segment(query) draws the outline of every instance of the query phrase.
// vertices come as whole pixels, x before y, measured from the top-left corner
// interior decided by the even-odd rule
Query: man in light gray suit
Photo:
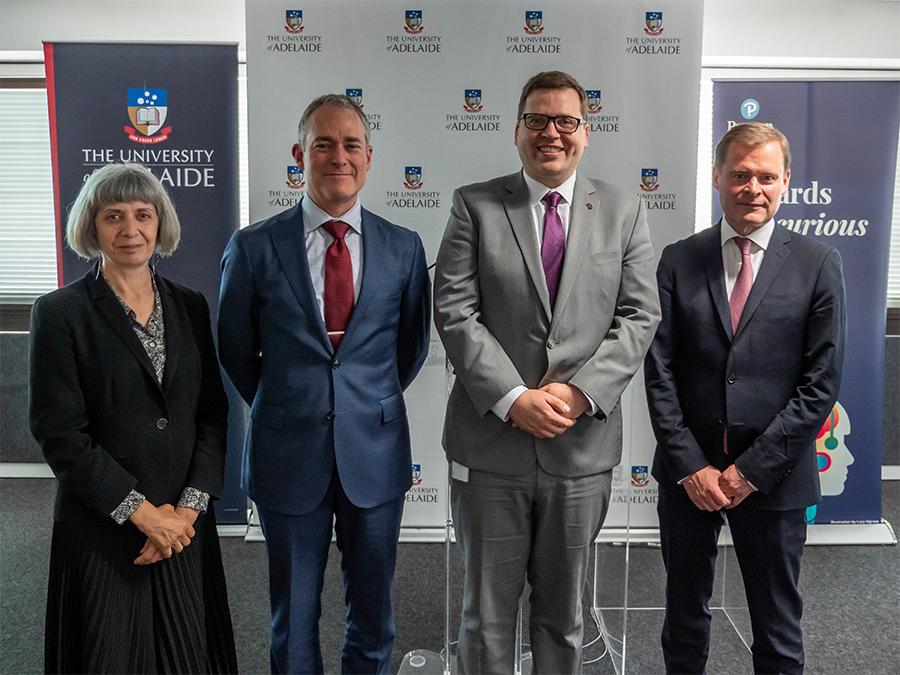
[[[611,470],[620,460],[622,436],[620,396],[641,363],[660,317],[652,250],[643,203],[603,182],[576,175],[576,167],[588,142],[586,93],[573,77],[556,71],[537,74],[525,84],[519,102],[515,141],[524,171],[457,189],[437,261],[435,284],[435,321],[457,376],[446,411],[443,444],[451,465],[451,503],[466,574],[458,653],[459,673],[511,673],[513,668],[517,605],[527,579],[531,588],[530,639],[535,673],[581,673],[582,598],[591,543],[601,527],[609,502]]]

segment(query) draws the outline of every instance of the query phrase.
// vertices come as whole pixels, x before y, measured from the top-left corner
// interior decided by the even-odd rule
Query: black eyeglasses
[[[524,122],[525,127],[531,130],[540,131],[545,129],[552,120],[558,132],[565,134],[570,134],[575,132],[585,121],[575,117],[565,115],[553,116],[537,113],[523,113],[519,119]]]

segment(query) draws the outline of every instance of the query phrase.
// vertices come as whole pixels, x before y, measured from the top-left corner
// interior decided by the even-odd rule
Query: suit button
[[[325,416],[327,421],[332,422],[335,418],[335,414],[333,411],[329,411]]]
[[[159,418],[156,422],[156,426],[159,430],[163,430],[167,428],[168,424],[168,420],[165,418]]]
[[[546,345],[548,349],[553,349],[556,345],[557,344],[555,340],[551,338],[547,341]]]
[[[715,420],[716,424],[720,426],[724,425],[724,423],[723,419],[720,418]]]
[[[727,382],[729,384],[734,384],[737,380],[736,376],[732,373],[728,375]]]
[[[336,359],[334,359],[331,365],[334,370],[340,369],[341,365],[341,364],[340,360]]]

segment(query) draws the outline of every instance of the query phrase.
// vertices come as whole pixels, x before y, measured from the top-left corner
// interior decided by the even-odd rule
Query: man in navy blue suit
[[[347,621],[342,658],[343,673],[387,673],[395,630],[390,596],[404,496],[411,483],[411,450],[403,393],[422,366],[428,350],[430,320],[429,283],[422,242],[416,233],[388,222],[361,207],[358,197],[371,162],[368,124],[360,108],[346,96],[328,95],[315,99],[303,113],[292,155],[305,173],[307,193],[297,206],[235,233],[224,253],[218,329],[221,360],[225,371],[251,409],[242,467],[242,487],[257,505],[268,548],[270,601],[272,613],[271,668],[275,673],[322,673],[323,667],[318,632],[324,571],[334,528],[346,590]]]
[[[713,177],[724,215],[718,224],[664,249],[657,274],[663,317],[645,362],[647,396],[657,444],[652,473],[659,482],[658,510],[663,558],[667,573],[666,612],[661,641],[668,673],[703,673],[707,660],[710,624],[709,599],[712,591],[718,533],[726,513],[744,582],[753,635],[753,664],[755,673],[802,673],[804,665],[801,626],[802,601],[798,588],[801,556],[806,534],[805,508],[820,500],[815,438],[835,402],[840,384],[846,324],[841,258],[835,249],[776,225],[774,217],[790,179],[790,149],[784,134],[768,125],[747,122],[731,128],[717,145]]]

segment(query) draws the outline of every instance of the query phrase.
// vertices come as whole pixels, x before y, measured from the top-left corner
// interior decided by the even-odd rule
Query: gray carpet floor
[[[805,600],[804,625],[808,673],[836,674],[900,673],[900,546],[810,546],[804,553],[801,586]],[[41,479],[0,479],[0,642],[0,675],[42,672],[42,640],[53,487],[52,481]],[[396,673],[406,652],[416,649],[441,650],[443,643],[444,605],[444,547],[436,544],[401,544],[394,593],[398,634],[391,669]],[[268,601],[264,543],[246,543],[241,538],[224,538],[222,544],[241,673],[268,673]],[[729,617],[721,610],[715,610],[708,672],[713,675],[751,673],[750,656],[728,617],[744,632],[748,632],[733,556],[721,556],[718,589],[712,605],[729,607]],[[663,615],[659,609],[643,609],[628,613],[628,673],[661,673],[663,669],[658,637]],[[343,610],[338,551],[333,551],[327,572],[320,631],[326,670],[339,673],[339,654],[343,625]],[[653,608],[660,605],[664,580],[659,550],[651,547],[631,547],[629,559],[631,605]],[[620,547],[600,546],[598,605],[620,605],[625,551]],[[883,514],[896,528],[900,523],[900,482],[884,482]],[[584,667],[586,673],[614,673],[601,640],[585,649],[585,660],[600,659]],[[462,572],[455,550],[451,558],[451,617],[457,622]],[[598,634],[587,610],[593,603],[593,587],[585,593],[586,642]],[[621,624],[621,613],[608,611],[602,616],[611,628]]]

